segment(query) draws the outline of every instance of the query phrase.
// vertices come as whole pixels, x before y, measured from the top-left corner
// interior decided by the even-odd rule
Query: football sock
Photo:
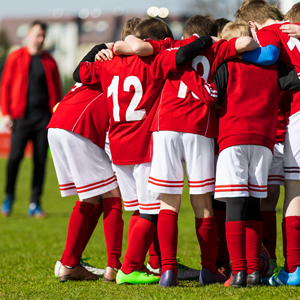
[[[113,197],[109,198],[106,198],[102,200],[103,206],[103,224],[106,243],[107,249],[107,266],[114,268],[121,268],[120,258],[122,253],[122,249],[123,233],[124,222],[122,218],[122,202],[121,198],[117,197]]]
[[[162,269],[161,273],[162,275],[168,270],[172,270],[174,274],[177,274],[177,263],[176,258],[177,254],[178,232],[178,215],[176,212],[169,210],[160,210],[158,220],[157,230],[160,248],[161,250],[161,259]]]
[[[247,270],[247,274],[250,274],[254,272],[259,270],[260,257],[262,241],[263,237],[263,225],[262,221],[252,220],[247,220],[246,222],[245,220],[246,232],[246,252]]]
[[[100,217],[103,211],[103,207],[100,203],[96,203],[91,217],[90,217],[88,225],[88,231],[86,237],[85,242],[83,246],[82,253],[83,253],[92,235]]]
[[[85,243],[86,237],[88,230],[88,226],[89,220],[93,213],[94,209],[94,204],[89,203],[85,202],[77,201],[73,209],[69,222],[66,243],[63,255],[60,261],[64,265],[71,267],[74,267],[79,264],[79,261],[82,254],[82,250]]]
[[[135,210],[137,211],[134,211],[130,219],[128,227],[128,237],[129,237],[134,226],[139,217],[140,213],[139,214],[139,210]]]
[[[300,217],[298,216],[288,216],[290,217],[285,217],[283,220],[283,229],[285,232],[286,246],[285,267],[285,271],[289,273],[291,273],[295,272],[297,267],[300,267]]]
[[[214,207],[214,213],[217,225],[218,239],[217,243],[218,247],[217,254],[217,261],[228,263],[229,263],[229,255],[227,246],[225,230],[226,214],[226,210],[222,210],[216,209]]]
[[[232,271],[234,276],[240,271],[245,271],[246,273],[247,268],[246,261],[245,240],[246,236],[245,221],[227,221],[225,225],[227,244],[230,257],[232,264]]]
[[[143,218],[139,217],[134,226],[128,239],[128,245],[126,251],[121,269],[122,269],[123,273],[128,274],[134,272],[132,271],[138,270],[143,262],[145,254],[144,250],[147,243],[152,242],[154,233],[157,227],[150,221]],[[148,243],[148,248],[150,245]]]
[[[153,241],[150,246],[149,251],[149,263],[152,268],[155,269],[161,268],[161,256],[159,244],[157,230],[156,230],[153,237]]]
[[[277,260],[276,255],[276,250],[277,230],[276,213],[275,209],[270,211],[261,211],[261,213],[263,224],[263,244],[269,253],[271,258],[272,259],[276,261]]]
[[[201,262],[202,268],[207,268],[213,275],[216,271],[217,248],[218,244],[217,239],[218,236],[217,227],[215,216],[205,218],[195,218],[195,222],[196,232],[201,251]]]

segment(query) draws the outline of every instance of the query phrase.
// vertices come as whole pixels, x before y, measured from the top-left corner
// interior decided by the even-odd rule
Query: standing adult
[[[43,48],[47,26],[44,22],[38,21],[34,21],[31,25],[27,35],[28,43],[26,47],[23,47],[11,53],[8,57],[2,74],[0,96],[1,109],[4,124],[12,130],[11,143],[11,149],[6,171],[6,179],[5,196],[4,201],[1,207],[1,214],[8,217],[12,211],[12,207],[15,197],[15,185],[20,163],[23,157],[25,148],[28,140],[32,140],[34,152],[33,154],[34,166],[32,182],[31,202],[28,209],[28,213],[29,217],[44,218],[46,215],[40,204],[40,200],[44,178],[48,144],[46,127],[49,122],[53,108],[57,102],[61,100],[61,87],[59,74],[57,66],[53,58]]]

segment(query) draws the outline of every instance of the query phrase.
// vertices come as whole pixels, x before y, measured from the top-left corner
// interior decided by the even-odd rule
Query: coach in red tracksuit
[[[1,112],[3,116],[3,122],[7,127],[12,129],[11,150],[7,167],[7,177],[5,192],[5,198],[1,208],[1,212],[3,216],[7,216],[11,214],[13,201],[15,196],[15,185],[20,162],[23,156],[24,150],[28,140],[32,140],[34,149],[34,168],[32,186],[31,203],[28,210],[28,215],[34,217],[41,218],[46,217],[40,206],[40,199],[44,177],[48,145],[46,127],[49,122],[53,108],[57,102],[61,100],[61,87],[59,74],[57,66],[54,60],[47,52],[43,51],[43,47],[46,31],[46,24],[39,21],[34,21],[31,25],[28,35],[28,45],[13,52],[8,56],[2,76],[1,83],[0,99],[1,103]]]

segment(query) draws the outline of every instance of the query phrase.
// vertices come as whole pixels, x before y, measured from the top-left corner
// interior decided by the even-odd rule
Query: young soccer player
[[[285,197],[282,227],[284,246],[285,267],[271,280],[277,284],[300,285],[300,228],[299,226],[300,214],[300,146],[298,137],[300,130],[300,120],[299,116],[300,104],[300,93],[293,93],[293,100],[291,104],[291,112],[285,140],[284,149]],[[280,30],[282,25],[288,25],[288,22],[282,23],[278,22],[271,7],[266,1],[259,0],[244,2],[237,12],[237,18],[247,22],[253,35],[263,48],[267,49],[267,54],[271,62],[275,61],[278,59],[290,67],[294,67],[298,74],[300,71],[299,40],[289,36]]]
[[[121,270],[117,274],[117,284],[130,283],[134,284],[145,283],[153,283],[158,281],[157,277],[137,271],[144,260],[145,255],[153,239],[153,234],[156,228],[157,217],[160,207],[159,194],[147,190],[147,184],[151,161],[151,137],[150,126],[157,107],[158,101],[164,81],[169,73],[177,71],[177,66],[184,64],[195,56],[201,50],[211,45],[212,41],[210,37],[203,37],[186,46],[181,50],[171,49],[156,56],[141,58],[136,56],[120,57],[116,56],[110,61],[90,63],[85,61],[92,61],[95,53],[90,52],[82,61],[74,73],[74,79],[87,84],[92,84],[100,82],[107,100],[111,121],[109,136],[113,162],[116,166],[117,175],[126,210],[140,210],[140,215],[133,228],[129,237],[128,245]],[[161,30],[155,30],[155,34],[163,34],[165,38],[169,30],[165,23],[158,19],[152,19],[153,24]],[[151,30],[147,30],[143,37],[151,37]],[[141,28],[142,21],[137,27]]]

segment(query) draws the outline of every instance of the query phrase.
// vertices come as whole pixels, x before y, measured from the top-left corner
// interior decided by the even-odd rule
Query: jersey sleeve
[[[278,48],[279,52],[281,48],[281,43],[280,38],[277,34],[277,32],[273,29],[269,28],[269,26],[267,26],[261,29],[256,32],[256,41],[260,46],[264,47],[268,45],[272,45]]]
[[[152,66],[152,69],[154,73],[154,77],[157,78],[161,77],[164,79],[166,79],[169,73],[173,72],[177,72],[176,59],[176,54],[178,49],[167,49],[157,55]]]
[[[86,85],[97,84],[99,84],[101,81],[100,75],[101,73],[101,69],[102,63],[98,61],[96,62],[81,62],[79,69],[80,81],[82,83]]]
[[[163,40],[154,41],[156,40],[149,39],[145,39],[145,43],[146,42],[150,43],[153,49],[153,53],[154,55],[160,53],[160,52],[165,50],[171,47],[171,39],[169,38],[167,38]]]
[[[176,48],[178,47],[182,47],[198,39],[199,37],[199,35],[195,34],[193,34],[190,38],[181,40],[173,40],[172,43],[172,47]]]

